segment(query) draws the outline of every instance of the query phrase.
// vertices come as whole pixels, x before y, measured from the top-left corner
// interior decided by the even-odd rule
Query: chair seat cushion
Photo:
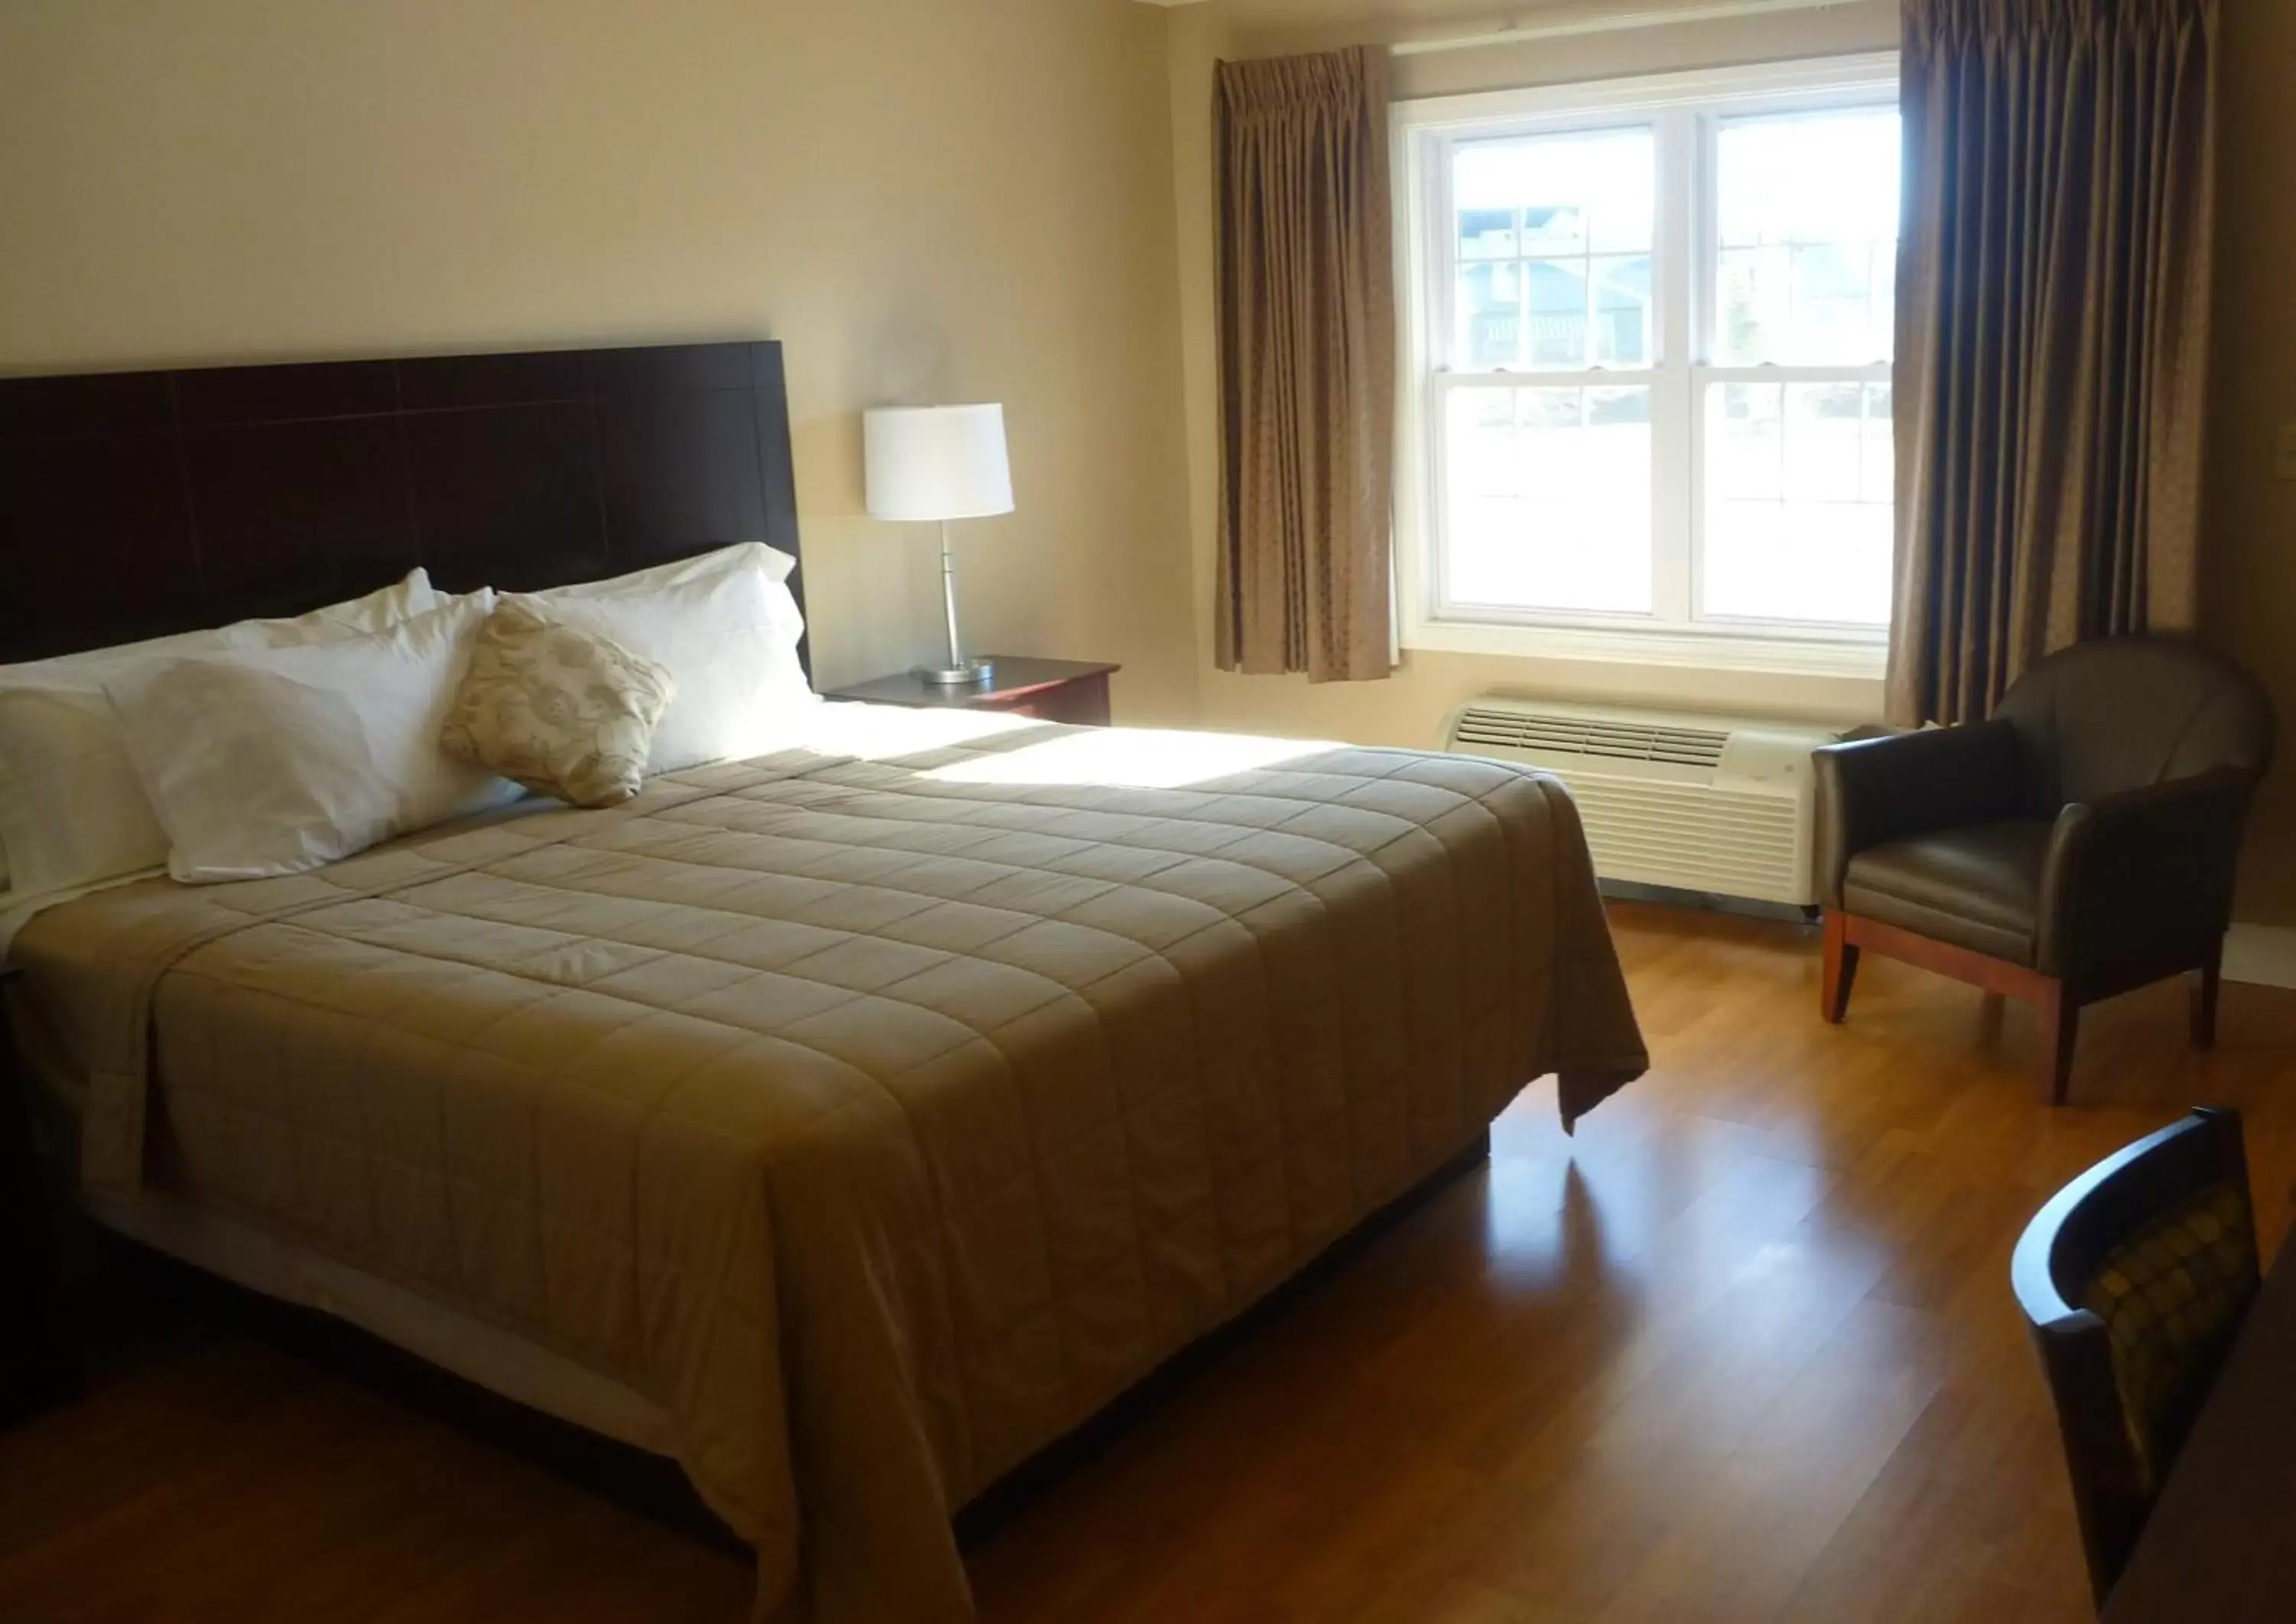
[[[1980,824],[1870,848],[1853,857],[1846,869],[1842,902],[1849,912],[2028,966],[2036,959],[2041,868],[2054,826],[2051,821],[2035,819]]]

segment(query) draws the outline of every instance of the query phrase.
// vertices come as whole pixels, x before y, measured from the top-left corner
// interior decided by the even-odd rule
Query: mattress
[[[1566,1122],[1639,1073],[1645,1061],[1569,795],[1550,777],[1473,758],[1044,726],[1025,719],[832,706],[811,748],[661,777],[626,807],[438,828],[303,876],[219,886],[128,885],[41,913],[17,935],[11,1008],[41,1072],[78,1112],[81,1184],[91,1200],[133,1208],[155,1185],[437,1302],[643,1396],[704,1499],[758,1551],[758,1617],[838,1623],[972,1616],[949,1513],[1470,1144],[1528,1081],[1554,1072]]]

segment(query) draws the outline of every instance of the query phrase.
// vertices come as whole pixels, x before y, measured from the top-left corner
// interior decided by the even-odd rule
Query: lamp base
[[[984,685],[994,680],[994,662],[979,660],[968,660],[953,666],[921,665],[914,668],[913,674],[928,684],[950,687]]]

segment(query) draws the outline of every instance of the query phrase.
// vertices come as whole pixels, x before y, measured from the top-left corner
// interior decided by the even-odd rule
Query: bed
[[[680,1462],[707,1504],[758,1551],[759,1619],[945,1620],[971,1616],[951,1515],[1474,1144],[1523,1085],[1553,1073],[1567,1123],[1638,1074],[1645,1062],[1571,804],[1554,780],[1487,760],[1283,742],[1067,728],[1005,717],[824,705],[810,732],[763,756],[659,775],[626,805],[593,812],[529,801],[429,828],[298,876],[195,887],[138,880],[38,911],[15,934],[8,1010],[45,1126],[94,1216],[138,1240],[275,1295],[323,1308],[509,1397]],[[0,611],[4,660],[311,603],[422,563],[447,586],[555,585],[752,538],[798,554],[778,347],[742,344],[0,382],[0,539],[36,585]],[[87,540],[77,560],[29,564],[60,513]]]

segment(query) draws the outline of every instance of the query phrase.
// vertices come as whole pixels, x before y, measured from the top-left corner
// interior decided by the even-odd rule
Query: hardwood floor
[[[1613,915],[1657,1070],[1564,1138],[1547,1085],[1532,1089],[1496,1129],[1491,1166],[1456,1182],[1138,1420],[974,1551],[972,1568],[988,1624],[1628,1624],[1631,1621],[2077,1620],[2089,1614],[2052,1421],[2006,1288],[2010,1245],[2044,1194],[2089,1162],[2201,1101],[2243,1107],[2260,1213],[2276,1243],[2296,1174],[2296,995],[2228,986],[2216,1052],[2189,1049],[2181,987],[2156,988],[2093,1011],[2064,1111],[2039,1098],[2032,1014],[1906,967],[1869,958],[1846,1027],[1818,1020],[1816,936],[1785,927],[1623,906]],[[750,1576],[741,1559],[601,1501],[545,1471],[231,1327],[182,1315],[149,1327],[119,1351],[87,1401],[0,1434],[0,1618],[46,1620],[734,1620],[745,1616]]]

